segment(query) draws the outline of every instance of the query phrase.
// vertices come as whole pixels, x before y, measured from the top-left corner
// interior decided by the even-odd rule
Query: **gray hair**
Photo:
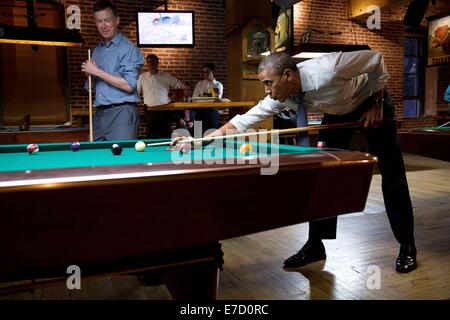
[[[294,61],[288,54],[284,53],[272,53],[264,58],[259,65],[258,70],[258,74],[264,70],[270,69],[272,71],[272,75],[282,75],[286,69],[290,69],[293,71],[297,71],[297,67]]]

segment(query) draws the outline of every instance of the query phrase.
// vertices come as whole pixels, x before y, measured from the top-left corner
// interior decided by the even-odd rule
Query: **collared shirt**
[[[123,77],[134,91],[129,93],[113,86],[99,78],[95,76],[95,99],[94,106],[116,104],[127,102],[139,102],[140,100],[136,90],[139,70],[144,63],[144,57],[140,50],[128,39],[122,33],[118,33],[107,45],[102,40],[95,49],[92,55],[92,58],[100,69],[115,76]]]
[[[143,93],[144,104],[148,106],[155,106],[169,103],[170,101],[168,94],[171,87],[184,87],[184,84],[176,78],[171,75],[170,73],[162,71],[158,71],[156,74],[152,74],[149,72],[142,73],[139,77],[138,81],[137,88],[139,94]]]
[[[195,88],[192,97],[197,97],[202,96],[205,92],[209,92],[209,89],[211,85],[219,89],[218,97],[222,99],[223,93],[223,87],[222,83],[221,83],[215,79],[214,80],[210,82],[211,81],[203,80],[198,82]]]
[[[351,52],[333,52],[320,57],[302,62],[297,65],[300,75],[301,86],[304,93],[304,104],[307,112],[320,112],[335,115],[343,115],[352,112],[370,96],[385,87],[389,77],[381,53],[369,50]],[[271,116],[286,108],[297,111],[298,102],[294,96],[290,97],[283,102],[274,100],[267,96],[245,114],[236,116],[229,121],[240,131],[244,131]]]

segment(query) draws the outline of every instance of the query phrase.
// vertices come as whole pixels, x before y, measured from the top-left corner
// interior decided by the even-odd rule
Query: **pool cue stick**
[[[353,128],[359,128],[363,125],[358,121],[354,121],[352,122],[346,122],[334,124],[315,125],[311,126],[297,128],[281,129],[274,129],[266,131],[261,131],[246,133],[234,134],[230,135],[216,136],[186,140],[182,140],[177,143],[185,143],[202,142],[206,141],[211,142],[211,140],[224,139],[246,137],[261,135],[266,134],[284,134],[304,132],[312,131],[317,130],[334,129]],[[148,147],[166,145],[170,145],[172,141],[163,142],[147,144]],[[384,123],[394,120],[392,119],[385,119],[381,122]]]
[[[93,125],[92,120],[93,119],[92,112],[93,114],[92,105],[92,78],[90,74],[88,76],[88,80],[89,100],[89,132],[90,142],[93,142]],[[92,60],[91,59],[91,51],[92,50],[88,49],[88,61]]]

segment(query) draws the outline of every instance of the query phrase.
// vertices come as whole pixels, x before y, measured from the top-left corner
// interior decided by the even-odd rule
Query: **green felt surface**
[[[450,131],[450,125],[445,125],[447,126],[441,126],[429,127],[417,128],[410,131]]]
[[[145,163],[155,163],[190,160],[199,160],[224,159],[242,157],[239,151],[239,147],[244,142],[227,142],[225,147],[214,147],[211,145],[205,148],[197,150],[192,150],[187,154],[181,155],[176,151],[168,151],[167,146],[147,147],[144,152],[137,152],[134,148],[135,141],[110,141],[106,142],[81,143],[80,151],[75,152],[71,151],[69,143],[39,144],[40,151],[36,154],[29,155],[26,151],[27,145],[0,145],[0,172],[21,171],[30,170],[53,169],[99,166],[108,166]],[[287,154],[313,152],[321,149],[306,147],[302,147],[283,145],[278,145],[278,148],[272,149],[270,144],[260,144],[252,143],[254,152],[250,155],[255,156],[261,155],[264,156],[274,152],[281,154]],[[122,154],[117,156],[113,155],[110,148],[113,143],[119,143],[123,148]],[[147,143],[160,142],[153,140],[142,140]]]

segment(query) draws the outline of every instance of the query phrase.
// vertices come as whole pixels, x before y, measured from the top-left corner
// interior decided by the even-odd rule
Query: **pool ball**
[[[140,141],[136,142],[135,146],[135,150],[139,152],[143,152],[145,150],[146,146],[146,145],[143,141]]]
[[[78,151],[80,148],[80,143],[78,142],[72,142],[70,145],[71,150],[74,151]]]
[[[177,148],[180,153],[184,154],[188,153],[191,149],[191,144],[189,143],[182,143],[178,145]]]
[[[122,152],[122,147],[118,144],[113,144],[111,148],[111,152],[115,155],[120,155]]]
[[[39,152],[39,148],[38,145],[34,144],[29,144],[26,149],[29,154],[37,154]]]
[[[325,148],[326,146],[326,142],[322,141],[318,141],[317,146],[319,148]]]
[[[239,149],[241,154],[245,155],[249,155],[249,154],[253,153],[253,149],[251,145],[249,144],[242,144]]]

